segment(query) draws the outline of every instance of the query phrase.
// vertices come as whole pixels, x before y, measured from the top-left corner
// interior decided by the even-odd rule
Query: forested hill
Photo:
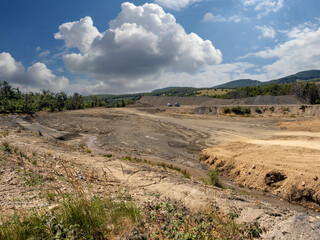
[[[309,71],[304,71],[291,75],[281,78],[264,82],[258,81],[259,80],[244,79],[236,80],[228,82],[224,84],[218,85],[212,88],[239,88],[249,86],[258,86],[272,84],[278,84],[293,83],[313,80],[314,81],[320,80],[320,70],[307,70]]]
[[[264,83],[257,80],[247,79],[238,79],[240,80],[236,80],[229,82],[228,82],[224,84],[218,85],[213,88],[217,88],[222,89],[226,88],[230,89],[231,88],[239,88],[249,86],[259,86],[264,84]]]
[[[279,84],[290,83],[300,82],[314,80],[320,80],[320,70],[310,70],[308,71],[304,71],[296,73],[296,74],[281,78],[276,80],[272,80],[265,83],[266,84],[271,84],[275,83]]]

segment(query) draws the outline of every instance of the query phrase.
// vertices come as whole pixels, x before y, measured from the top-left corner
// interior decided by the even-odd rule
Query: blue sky
[[[144,1],[94,0],[96,1],[72,0],[36,0],[30,1],[0,0],[0,81],[5,80],[21,89],[36,91],[43,89],[50,89],[54,91],[79,92],[83,94],[144,92],[163,87],[175,86],[211,87],[234,79],[249,78],[264,81],[311,69],[320,69],[320,0],[152,0],[148,3]]]

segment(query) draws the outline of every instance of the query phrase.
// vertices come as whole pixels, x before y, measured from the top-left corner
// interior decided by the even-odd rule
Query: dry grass
[[[232,91],[232,89],[204,89],[196,92],[196,96],[220,96],[225,94],[229,92],[230,91]]]

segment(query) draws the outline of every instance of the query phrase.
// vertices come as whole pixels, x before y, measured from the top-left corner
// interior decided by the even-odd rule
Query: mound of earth
[[[183,105],[209,106],[216,105],[279,105],[302,104],[307,104],[307,102],[295,96],[272,96],[268,95],[266,96],[260,96],[247,98],[237,99],[220,99],[212,98],[204,96],[192,97],[176,97],[148,96],[144,96],[136,102],[135,106],[139,107],[140,106],[147,107],[145,106],[162,107],[167,106],[168,102],[173,104],[177,102]]]
[[[239,184],[251,188],[258,189],[265,192],[269,192],[282,197],[291,202],[297,202],[315,209],[320,210],[320,142],[319,127],[317,132],[310,132],[318,122],[318,120],[305,122],[304,130],[309,130],[308,132],[300,131],[284,131],[262,140],[252,139],[247,139],[218,146],[204,150],[200,160],[210,166],[218,169],[222,174],[235,180]],[[278,124],[281,126],[295,127],[296,130],[300,123],[289,122]]]

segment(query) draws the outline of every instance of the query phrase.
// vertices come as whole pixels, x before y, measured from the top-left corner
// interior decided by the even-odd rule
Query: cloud
[[[183,9],[181,8],[185,8],[194,3],[203,1],[205,0],[155,0],[154,2],[162,6],[170,9],[177,10],[177,11]]]
[[[103,33],[99,33],[93,25],[91,18],[87,17],[76,22],[63,24],[58,28],[64,32],[59,32],[55,35],[57,39],[63,39],[68,47],[77,47],[82,53],[73,52],[64,56],[64,63],[71,72],[88,73],[91,77],[97,81],[102,81],[108,86],[116,91],[120,89],[132,89],[140,86],[154,84],[153,79],[164,72],[170,72],[177,73],[184,72],[192,74],[197,72],[207,65],[219,64],[222,60],[222,53],[214,47],[210,41],[201,39],[197,34],[193,33],[187,34],[183,28],[177,23],[173,15],[164,12],[162,8],[155,4],[145,4],[142,6],[136,6],[131,3],[123,3],[121,12],[116,19],[110,22],[110,28]],[[82,33],[84,32],[91,37],[89,38]]]
[[[87,52],[95,38],[100,35],[96,27],[93,26],[93,22],[91,18],[90,17],[86,17],[78,21],[65,23],[60,26],[59,27],[59,32],[54,34],[54,38],[57,39],[64,40],[67,47],[71,47],[78,48],[82,53]]]
[[[39,56],[40,57],[45,57],[49,55],[50,53],[50,51],[48,50],[45,51],[40,53]]]
[[[221,15],[214,15],[210,12],[205,14],[202,20],[202,22],[231,22],[238,23],[244,20],[249,20],[246,18],[242,18],[242,17],[238,15],[234,15],[229,17],[225,17]]]
[[[268,15],[271,12],[278,12],[284,5],[284,0],[241,0],[243,5],[245,8],[252,7],[253,7],[255,11],[258,11],[262,13],[258,15],[260,17],[264,15]]]
[[[288,41],[277,45],[276,47],[255,53],[250,53],[243,57],[243,59],[251,57],[274,60],[273,63],[263,66],[263,71],[268,74],[270,78],[274,78],[285,75],[290,74],[308,69],[318,69],[320,65],[320,50],[319,46],[320,32],[320,27],[314,28],[300,26],[293,29],[287,33]]]
[[[38,47],[37,45],[36,50],[38,53],[41,49],[41,47],[39,46]]]
[[[274,29],[270,26],[269,27],[265,25],[263,26],[256,26],[255,28],[261,31],[262,32],[262,36],[265,38],[275,38],[276,33]]]
[[[6,81],[16,86],[19,86],[25,89],[36,91],[34,90],[50,89],[56,91],[65,90],[68,85],[68,79],[64,77],[59,77],[53,74],[52,71],[47,68],[45,64],[38,62],[34,64],[25,71],[24,67],[21,62],[16,62],[15,59],[8,53],[4,52],[0,54],[0,78],[2,81]]]
[[[228,19],[220,15],[214,15],[211,13],[206,13],[204,16],[202,21],[205,22],[226,22],[227,20]]]

